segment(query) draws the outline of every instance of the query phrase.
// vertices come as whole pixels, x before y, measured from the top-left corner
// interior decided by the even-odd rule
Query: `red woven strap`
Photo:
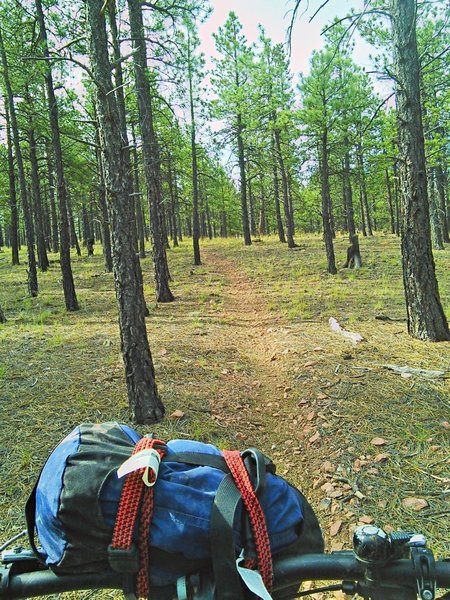
[[[239,451],[230,451],[224,450],[223,455],[233,477],[235,483],[242,496],[244,506],[249,516],[251,528],[256,549],[258,570],[262,578],[267,589],[271,591],[273,580],[273,570],[270,543],[265,516],[256,494],[244,463]]]
[[[140,511],[138,550],[139,548],[139,569],[136,584],[136,594],[138,598],[148,598],[149,592],[149,533],[153,511],[153,487],[146,486],[142,478],[146,469],[141,468],[130,473],[127,477],[123,487],[116,519],[111,545],[112,549],[120,549],[129,550],[132,545],[133,531]],[[161,447],[165,445],[162,441],[146,437],[142,437],[136,445],[133,451],[133,455],[145,449],[155,448],[162,458],[164,452]],[[151,484],[154,480],[154,474],[152,473],[149,478]]]

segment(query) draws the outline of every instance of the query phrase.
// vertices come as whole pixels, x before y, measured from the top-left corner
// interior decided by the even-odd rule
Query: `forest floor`
[[[357,271],[341,269],[336,277],[327,276],[320,237],[308,236],[291,252],[271,238],[245,249],[239,240],[205,242],[202,246],[202,266],[193,268],[189,243],[169,251],[176,302],[150,306],[148,329],[159,388],[168,413],[165,420],[151,429],[163,438],[192,437],[224,447],[259,447],[276,462],[278,472],[300,488],[311,501],[322,524],[327,550],[349,548],[354,527],[362,523],[374,523],[388,529],[412,528],[427,534],[436,553],[450,555],[450,481],[449,474],[450,352],[448,343],[434,344],[415,341],[407,335],[402,293],[398,241],[390,235],[361,240],[364,267]],[[23,528],[23,504],[44,459],[58,440],[81,421],[129,420],[124,386],[111,274],[103,273],[102,257],[74,259],[75,282],[82,310],[69,316],[61,307],[57,263],[42,277],[41,294],[34,300],[24,295],[25,269],[12,269],[0,254],[1,303],[9,321],[0,330],[0,542]],[[449,248],[436,256],[441,297],[450,318]],[[395,373],[384,365],[396,365],[444,372],[440,377]],[[359,333],[364,339],[356,344],[330,328],[329,317],[334,317],[346,330]],[[143,261],[146,298],[152,297],[151,262],[149,257]],[[345,257],[345,238],[336,240],[337,255]]]

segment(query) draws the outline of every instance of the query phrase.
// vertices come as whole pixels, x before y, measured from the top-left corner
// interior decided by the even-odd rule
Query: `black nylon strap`
[[[165,455],[162,460],[164,462],[175,462],[195,465],[198,466],[207,466],[217,468],[226,473],[231,473],[222,455],[189,451],[171,453]],[[259,470],[262,476],[264,472],[275,474],[276,469],[274,464],[270,459],[254,448],[251,448],[241,453],[244,459],[251,458],[256,458],[259,463]]]
[[[151,546],[150,549],[150,561],[151,565],[160,569],[166,572],[175,574],[180,573],[187,574],[197,572],[203,570],[210,570],[211,566],[211,562],[210,559],[190,559],[185,557],[181,554],[176,554]]]
[[[228,473],[222,481],[218,488],[211,513],[210,530],[211,553],[216,590],[215,599],[220,600],[244,600],[240,578],[236,566],[236,557],[233,532],[233,524],[236,511],[241,500],[241,495],[234,483],[232,475]]]
[[[216,468],[226,473],[230,472],[223,457],[219,455],[205,453],[189,452],[178,452],[174,453],[170,453],[164,456],[162,460],[164,462],[173,462],[189,464],[199,466],[206,466]]]
[[[25,508],[25,515],[27,526],[29,544],[36,557],[41,563],[45,564],[45,557],[38,549],[35,543],[35,524],[36,502],[36,492],[39,479],[38,479],[26,503]]]

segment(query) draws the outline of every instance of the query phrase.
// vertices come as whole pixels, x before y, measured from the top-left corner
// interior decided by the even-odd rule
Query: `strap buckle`
[[[133,544],[130,548],[113,548],[111,544],[108,547],[108,561],[110,566],[115,572],[124,573],[136,573],[139,569],[139,557],[137,549]]]
[[[259,499],[264,492],[266,487],[266,464],[264,455],[260,451],[255,448],[249,448],[240,453],[252,482],[254,490]]]
[[[154,448],[150,448],[148,449],[144,449],[134,454],[121,465],[117,471],[118,478],[121,478],[131,473],[140,469],[145,469],[141,479],[147,487],[152,487],[156,482],[159,470],[161,459],[160,453]],[[151,480],[149,476],[149,470],[152,474]]]

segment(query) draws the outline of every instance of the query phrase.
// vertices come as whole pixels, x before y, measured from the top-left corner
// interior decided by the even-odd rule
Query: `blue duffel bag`
[[[37,532],[40,546],[39,555],[48,567],[58,573],[100,572],[111,567],[111,558],[108,552],[125,478],[118,478],[117,470],[128,460],[141,436],[127,425],[111,422],[99,424],[86,423],[77,427],[53,450],[43,468],[27,504],[27,519],[30,539],[35,549],[34,537]],[[180,575],[211,567],[211,517],[218,489],[229,471],[220,450],[212,445],[190,440],[172,440],[167,443],[154,488],[154,508],[148,543],[150,547],[150,582],[154,585],[163,585],[174,582]],[[303,495],[275,472],[274,463],[253,449],[244,453],[249,471],[258,470],[257,477],[265,479],[259,501],[265,515],[272,555],[292,550],[297,553],[323,552],[323,542],[317,519]],[[232,536],[236,558],[250,542],[241,502],[233,517]]]

